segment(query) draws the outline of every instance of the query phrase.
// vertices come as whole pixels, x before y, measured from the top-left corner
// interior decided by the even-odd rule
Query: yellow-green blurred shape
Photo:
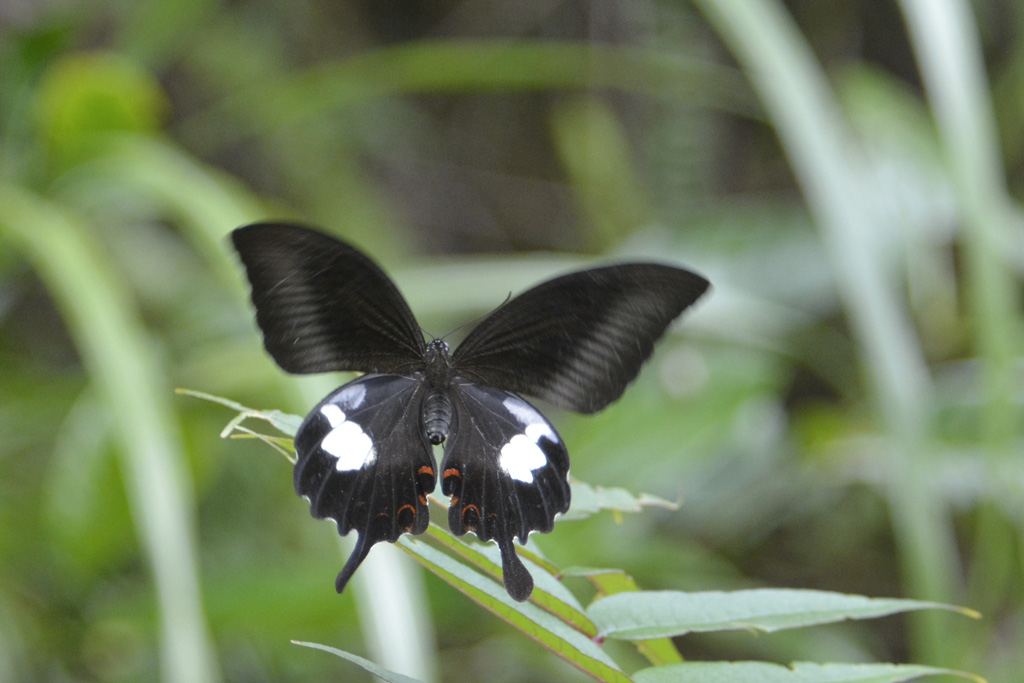
[[[38,91],[36,113],[40,136],[56,167],[72,165],[89,157],[103,136],[111,133],[126,132],[144,134],[156,133],[168,108],[167,98],[154,75],[126,57],[114,53],[96,52],[72,54],[54,63],[44,75]]]

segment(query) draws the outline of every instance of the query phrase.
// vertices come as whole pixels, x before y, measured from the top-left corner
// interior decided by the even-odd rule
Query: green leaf
[[[258,418],[267,420],[277,429],[288,436],[293,437],[301,425],[304,418],[300,416],[283,412],[277,409],[265,411],[256,411],[253,416]]]
[[[622,571],[617,569],[580,566],[572,566],[560,570],[560,574],[564,577],[579,577],[588,578],[599,575],[616,573]]]
[[[760,630],[766,632],[851,619],[871,618],[899,612],[926,609],[949,609],[972,615],[970,611],[943,604],[904,599],[871,598],[816,590],[781,589],[756,589],[731,592],[707,592],[691,593],[668,591],[625,592],[598,599],[587,608],[587,614],[594,620],[603,636],[618,639],[642,639],[678,636],[686,633],[731,630]]]
[[[127,554],[135,551],[124,539],[132,533],[131,516],[125,497],[116,490],[123,487],[116,465],[112,443],[114,422],[109,409],[98,401],[94,391],[86,390],[76,400],[66,419],[56,428],[56,439],[48,468],[50,475],[45,483],[47,502],[41,509],[49,534],[48,545],[78,571],[97,575],[124,560]]]
[[[80,162],[92,149],[98,135],[119,131],[143,133],[156,133],[168,105],[166,97],[154,75],[124,55],[111,52],[70,54],[55,62],[46,73],[38,92],[37,116],[40,129],[50,150],[63,161]]]
[[[113,434],[120,444],[121,465],[136,532],[150,559],[158,602],[165,680],[209,682],[218,680],[213,649],[201,603],[196,555],[197,542],[191,522],[196,507],[186,465],[186,448],[179,434],[165,381],[167,371],[139,313],[136,301],[117,275],[118,269],[81,217],[18,186],[0,183],[0,236],[24,252],[57,303],[99,397],[113,418]]]
[[[675,683],[683,679],[688,683],[727,683],[740,680],[746,683],[894,683],[927,675],[950,674],[978,681],[983,680],[972,675],[940,668],[916,665],[884,664],[839,664],[795,663],[790,667],[764,662],[693,662],[648,668],[635,673],[633,679],[635,683]]]
[[[571,592],[543,566],[536,563],[531,556],[520,551],[535,580],[535,589],[531,597],[531,601],[588,637],[595,637],[598,629],[585,613],[582,606]],[[454,536],[435,524],[428,526],[428,534],[462,559],[468,562],[489,576],[500,585],[502,581],[500,552],[495,544],[470,543]]]
[[[195,390],[176,388],[175,393],[213,402],[234,409],[240,414],[228,424],[227,433],[236,428],[241,421],[248,418],[261,419],[267,421],[279,431],[293,438],[303,420],[302,416],[286,413],[276,409],[262,411],[245,406],[232,400]]]
[[[905,293],[879,253],[879,241],[865,236],[891,232],[906,220],[900,213],[885,205],[880,183],[869,170],[861,148],[850,144],[852,136],[830,87],[829,77],[790,15],[779,1],[698,0],[697,5],[707,16],[751,80],[785,151],[821,236],[863,365],[869,404],[886,428],[886,485],[890,494],[893,534],[899,546],[904,585],[909,594],[948,600],[957,593],[963,565],[955,532],[935,484],[928,432],[933,408],[929,403],[933,390],[930,370],[906,308]],[[931,613],[911,620],[911,640],[926,659],[949,652],[947,626]],[[970,15],[950,9],[960,3],[913,3],[946,14]],[[957,33],[948,34],[942,52],[945,58],[957,62],[949,46],[964,46]],[[976,201],[984,205],[1001,204],[988,193],[973,192]],[[968,146],[985,147],[985,141],[961,132],[960,137]],[[970,273],[971,240],[966,240],[966,263]],[[1002,269],[989,265],[988,270],[997,273]]]
[[[660,507],[674,510],[679,508],[679,504],[645,493],[636,495],[623,488],[594,486],[578,481],[572,481],[572,502],[570,510],[559,518],[563,520],[577,520],[587,518],[602,510],[637,513],[642,511],[643,507]]]
[[[385,669],[371,661],[345,651],[321,644],[293,640],[292,643],[305,647],[321,650],[355,663],[376,677],[390,683],[420,683],[417,679]]]
[[[397,544],[407,550],[429,570],[485,608],[549,650],[600,681],[609,681],[617,683],[629,683],[629,679],[595,642],[531,602],[517,603],[509,597],[500,583],[457,561],[422,541],[404,535]]]
[[[639,588],[632,576],[619,569],[600,569],[581,567],[574,567],[561,571],[562,576],[573,576],[586,577],[598,590],[603,595],[609,595],[626,592],[638,592]],[[668,638],[653,638],[635,642],[635,647],[651,664],[657,665],[681,662],[682,658],[672,641]]]

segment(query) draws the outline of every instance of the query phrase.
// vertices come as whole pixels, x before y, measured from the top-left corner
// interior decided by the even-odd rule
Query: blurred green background
[[[247,221],[288,217],[320,225],[364,247],[392,274],[426,329],[439,336],[555,272],[612,259],[650,258],[684,264],[709,276],[715,288],[672,332],[622,400],[597,417],[550,413],[570,448],[576,478],[680,500],[682,508],[564,522],[536,543],[558,565],[622,567],[648,589],[708,590],[760,586],[794,587],[951,601],[985,613],[977,623],[955,615],[904,616],[775,634],[690,635],[677,641],[687,659],[915,661],[976,671],[994,681],[1024,681],[1024,499],[1021,277],[1024,272],[1024,6],[1015,1],[593,0],[569,3],[209,0],[0,1],[0,681],[202,681],[363,680],[352,664],[289,644],[290,639],[319,642],[403,666],[427,680],[548,681],[582,676],[401,556],[394,592],[383,569],[336,597],[332,581],[344,558],[333,525],[315,522],[292,489],[289,464],[258,442],[219,439],[230,410],[172,393],[174,386],[198,389],[259,407],[303,413],[341,378],[286,378],[264,354],[226,233]],[[629,647],[610,645],[621,662],[640,666]],[[586,583],[568,583],[586,600]]]

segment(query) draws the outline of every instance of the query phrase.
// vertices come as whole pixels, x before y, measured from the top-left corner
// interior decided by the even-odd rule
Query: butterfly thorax
[[[447,389],[452,379],[452,361],[449,351],[449,345],[441,339],[434,339],[427,344],[424,354],[425,375],[429,386],[440,389]]]
[[[441,340],[433,340],[427,344],[424,356],[425,373],[427,382],[427,391],[421,407],[421,416],[424,432],[431,444],[438,445],[446,439],[450,429],[452,418],[452,406],[447,392],[453,375],[448,343]]]

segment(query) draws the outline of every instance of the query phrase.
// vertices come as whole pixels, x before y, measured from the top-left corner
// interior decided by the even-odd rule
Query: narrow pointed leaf
[[[586,575],[592,584],[604,595],[639,592],[639,588],[632,576],[621,570],[598,570]],[[658,665],[682,662],[683,658],[670,638],[652,638],[634,641],[634,645],[640,653],[653,665]]]
[[[585,613],[582,606],[571,592],[558,580],[543,568],[530,561],[530,569],[536,583],[531,601],[588,637],[597,636],[597,628]],[[500,551],[492,544],[471,543],[455,537],[434,524],[430,524],[427,533],[448,548],[459,557],[465,560],[501,584],[502,579]],[[528,562],[532,558],[524,557]]]
[[[429,570],[502,619],[552,652],[598,680],[619,683],[629,683],[629,679],[595,642],[531,602],[517,603],[510,598],[500,583],[459,562],[427,544],[408,536],[404,536],[397,542]]]
[[[157,600],[165,681],[216,681],[221,678],[202,608],[193,521],[195,505],[185,463],[186,454],[173,411],[166,398],[165,371],[128,287],[81,215],[75,214],[18,186],[0,183],[0,229],[1,249],[18,248],[32,264],[59,308],[96,392],[113,417],[113,432],[120,444],[121,466],[139,540],[149,557]]]
[[[635,683],[675,683],[680,680],[689,683],[724,683],[741,680],[745,683],[896,683],[930,675],[947,674],[978,681],[983,679],[968,674],[929,666],[890,664],[835,664],[795,663],[790,667],[764,662],[693,662],[648,668],[635,673],[633,679]]]
[[[575,480],[572,483],[572,504],[568,512],[561,516],[562,520],[575,520],[588,518],[602,510],[612,510],[621,512],[640,513],[644,507],[657,507],[669,509],[678,509],[678,504],[647,493],[635,494],[621,487],[606,487],[594,486]]]
[[[232,425],[236,424],[247,418],[261,419],[267,421],[279,431],[293,438],[303,420],[302,416],[287,413],[274,409],[264,411],[253,409],[229,399],[194,390],[178,388],[175,393],[216,403],[237,411],[239,415],[232,421]]]
[[[902,599],[873,598],[822,591],[790,589],[758,589],[730,592],[705,592],[691,593],[668,591],[625,592],[598,599],[586,611],[605,637],[621,639],[642,639],[678,636],[686,633],[728,630],[760,630],[766,632],[851,619],[871,618],[906,611],[928,609],[944,609],[972,613],[944,604]]]
[[[420,683],[418,679],[394,672],[378,665],[373,662],[348,652],[321,644],[293,640],[292,643],[301,646],[324,651],[354,663],[358,665],[379,679],[391,683]]]

